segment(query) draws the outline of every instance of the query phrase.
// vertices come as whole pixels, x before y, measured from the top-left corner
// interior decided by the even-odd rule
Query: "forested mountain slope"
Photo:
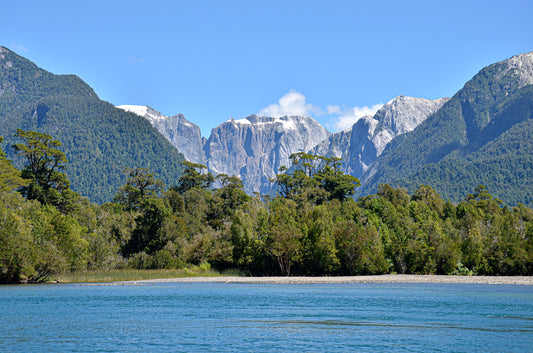
[[[180,175],[183,156],[145,119],[117,108],[107,102],[100,100],[93,90],[76,75],[55,75],[37,67],[35,64],[4,47],[0,47],[0,136],[5,137],[3,148],[17,164],[17,158],[13,158],[11,144],[19,142],[13,136],[17,128],[48,133],[61,142],[62,148],[69,161],[66,172],[72,184],[73,189],[95,202],[103,202],[111,200],[118,187],[125,183],[126,177],[122,172],[125,167],[146,167],[158,174],[161,179],[171,186]]]
[[[531,205],[532,201],[533,179],[531,137],[533,133],[532,114],[533,52],[516,56],[483,69],[446,103],[441,109],[431,116],[412,132],[398,137],[389,144],[384,152],[363,176],[363,186],[359,192],[362,195],[372,193],[380,183],[390,183],[396,186],[405,186],[412,190],[421,184],[428,184],[433,186],[445,197],[457,202],[477,185],[484,184],[497,197],[510,204],[522,203]]]

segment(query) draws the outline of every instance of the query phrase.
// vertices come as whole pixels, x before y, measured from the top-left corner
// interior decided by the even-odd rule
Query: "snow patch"
[[[148,108],[147,106],[131,105],[119,105],[121,106],[117,106],[117,108],[124,110],[128,112],[134,113],[142,117],[143,117],[147,114]]]
[[[290,119],[289,117],[285,117],[283,118],[277,118],[275,121],[275,123],[280,123],[282,124],[284,129],[289,130],[296,130],[296,125],[294,119]]]
[[[147,106],[131,105],[121,105],[116,107],[135,114],[145,118],[151,122],[167,119],[168,117],[153,109]]]
[[[516,55],[511,58],[498,63],[496,64],[503,65],[500,75],[499,74],[499,79],[505,75],[511,70],[515,70],[515,74],[518,75],[519,80],[518,89],[525,87],[527,85],[533,84],[533,52],[529,52],[531,53],[527,53]]]
[[[225,122],[232,122],[238,124],[245,125],[249,125],[253,124],[247,119],[246,118],[242,119],[234,120],[236,119],[230,119],[227,121]]]
[[[270,118],[270,120],[265,120],[256,122],[252,122],[247,118],[235,120],[236,119],[230,119],[225,122],[228,123],[232,123],[242,125],[250,125],[260,127],[262,128],[276,124],[281,124],[284,130],[293,130],[297,129],[294,119],[287,117],[282,117],[280,118]]]

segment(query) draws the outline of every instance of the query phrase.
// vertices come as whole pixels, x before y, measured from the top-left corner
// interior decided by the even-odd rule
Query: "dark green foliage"
[[[176,191],[182,194],[193,188],[208,189],[210,188],[214,181],[213,175],[209,172],[205,173],[204,172],[207,168],[205,165],[193,163],[188,161],[183,161],[182,164],[184,167],[183,173],[177,182],[177,185],[173,187]]]
[[[513,205],[520,204],[533,205],[533,166],[531,152],[533,148],[533,86],[519,87],[519,78],[513,70],[505,71],[500,62],[485,68],[471,80],[437,112],[431,116],[415,130],[393,140],[376,162],[378,168],[372,169],[363,178],[366,182],[358,193],[362,195],[374,192],[380,183],[389,183],[394,186],[407,187],[410,192],[414,191],[419,184],[430,184],[443,195],[456,203],[478,184],[485,184],[506,203]]]
[[[136,226],[132,233],[131,237],[124,247],[123,254],[127,257],[140,252],[144,252],[151,255],[163,249],[166,244],[165,234],[163,232],[163,224],[170,215],[170,210],[163,200],[158,198],[143,198],[139,206],[140,214],[135,218]]]
[[[51,274],[76,270],[130,267],[143,269],[176,268],[189,264],[221,269],[234,268],[256,275],[360,275],[390,273],[486,275],[533,275],[533,210],[522,205],[509,209],[483,185],[476,186],[466,198],[457,204],[446,201],[430,186],[421,186],[410,196],[405,189],[381,185],[377,194],[355,201],[350,198],[296,199],[278,196],[267,202],[247,196],[242,189],[242,182],[234,177],[220,176],[218,186],[213,190],[195,186],[181,193],[173,188],[159,195],[155,192],[158,184],[148,170],[127,169],[131,177],[127,184],[135,189],[135,207],[113,203],[95,205],[82,198],[74,198],[75,206],[70,214],[63,214],[53,205],[45,205],[36,200],[25,200],[15,191],[0,193],[0,283],[45,281]],[[307,195],[316,194],[323,187],[317,184],[314,189],[307,190]]]
[[[132,168],[126,167],[123,172],[128,176],[128,178],[125,185],[119,188],[118,193],[114,196],[114,201],[119,203],[129,210],[138,209],[145,198],[156,196],[163,186],[163,182],[155,177],[155,173],[150,173],[149,168]]]
[[[54,75],[39,68],[34,64],[10,51],[4,50],[2,64],[9,61],[11,65],[0,65],[0,133],[9,145],[19,143],[13,136],[17,128],[49,134],[61,142],[62,148],[69,162],[65,170],[74,190],[94,202],[102,203],[111,200],[119,187],[125,183],[126,177],[122,172],[125,167],[135,166],[152,170],[168,185],[174,185],[181,174],[183,156],[143,118],[116,108],[107,102],[101,101],[90,87],[77,77],[72,75]],[[16,166],[22,166],[22,160],[13,158],[15,151],[5,149],[8,156],[14,160]]]
[[[335,199],[342,201],[354,195],[356,189],[360,184],[358,179],[350,175],[344,174],[340,169],[340,159],[334,157],[332,158],[300,152],[291,155],[292,166],[290,169],[286,167],[281,167],[280,172],[273,181],[277,184],[278,189],[278,194],[283,197],[294,200],[300,203],[305,202],[309,202],[318,204]]]
[[[242,181],[238,178],[234,176],[230,177],[224,174],[219,174],[216,179],[220,187],[214,191],[211,198],[207,215],[207,219],[210,225],[215,229],[220,229],[224,227],[224,223],[229,222],[232,218],[236,210],[242,207],[242,206],[251,199],[244,191],[244,186]]]
[[[21,174],[23,178],[29,180],[29,184],[21,186],[20,191],[23,196],[30,200],[38,200],[41,204],[48,205],[53,205],[64,213],[70,213],[73,209],[73,202],[77,195],[70,190],[70,184],[65,173],[60,172],[65,168],[65,164],[68,162],[64,153],[56,147],[60,147],[61,143],[57,140],[53,140],[50,135],[31,131],[25,131],[18,129],[15,136],[23,140],[23,142],[12,146],[18,155],[24,157],[26,164]]]
[[[302,246],[301,241],[303,236],[301,228],[297,221],[297,206],[295,202],[291,200],[283,198],[279,198],[272,201],[270,205],[270,216],[268,221],[269,225],[267,231],[265,243],[268,250],[268,254],[276,260],[279,266],[280,274],[288,276],[291,274],[291,268],[295,263],[300,261],[302,254]]]

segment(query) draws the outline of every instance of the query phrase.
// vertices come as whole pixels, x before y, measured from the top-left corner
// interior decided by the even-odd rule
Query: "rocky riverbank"
[[[182,282],[211,282],[234,283],[267,284],[309,284],[332,283],[446,283],[469,284],[492,284],[533,285],[533,277],[529,276],[458,276],[436,275],[375,275],[373,276],[349,276],[327,277],[241,277],[233,276],[211,277],[196,277],[180,278],[158,279],[138,281],[120,282],[129,284],[136,283],[140,284],[151,283]]]

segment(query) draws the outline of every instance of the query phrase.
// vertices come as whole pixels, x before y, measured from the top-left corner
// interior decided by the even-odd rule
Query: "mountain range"
[[[32,129],[49,133],[61,141],[70,163],[67,172],[75,189],[97,202],[106,201],[124,180],[119,170],[127,166],[145,166],[159,174],[168,185],[175,183],[180,174],[183,157],[191,162],[203,164],[214,174],[224,173],[241,177],[248,193],[273,193],[271,180],[282,166],[288,166],[290,154],[300,151],[341,158],[343,171],[359,178],[362,183],[357,195],[362,196],[375,192],[379,184],[388,183],[396,187],[405,187],[411,192],[422,184],[429,184],[450,201],[460,201],[479,184],[484,184],[494,196],[509,204],[533,205],[533,53],[522,54],[484,68],[451,98],[441,98],[436,100],[399,96],[387,103],[374,115],[361,118],[350,129],[331,134],[312,118],[296,116],[274,117],[251,116],[237,120],[231,119],[214,128],[207,139],[202,137],[200,129],[181,114],[167,117],[150,107],[131,105],[114,107],[98,98],[92,89],[76,76],[52,75],[6,48],[0,47],[0,134],[10,143],[15,128]]]
[[[435,100],[429,100],[420,98],[406,97],[400,95],[389,102],[376,112],[375,116],[365,116],[358,120],[351,128],[334,134],[316,146],[311,152],[315,154],[341,158],[344,162],[343,167],[344,172],[360,178],[383,152],[386,146],[397,136],[413,130],[429,116],[439,110],[450,98],[442,98]]]
[[[320,142],[328,138],[331,134],[315,120],[309,117],[289,116],[279,118],[251,116],[237,120],[231,119],[212,129],[210,137],[206,139],[202,138],[199,127],[187,121],[181,114],[170,117],[166,117],[149,106],[140,106],[125,105],[117,107],[135,113],[151,122],[189,161],[206,165],[209,171],[215,175],[224,174],[237,176],[244,182],[245,192],[266,194],[272,191],[273,183],[269,180],[274,178],[281,166],[286,166],[290,164],[290,154],[301,151],[307,152]]]

